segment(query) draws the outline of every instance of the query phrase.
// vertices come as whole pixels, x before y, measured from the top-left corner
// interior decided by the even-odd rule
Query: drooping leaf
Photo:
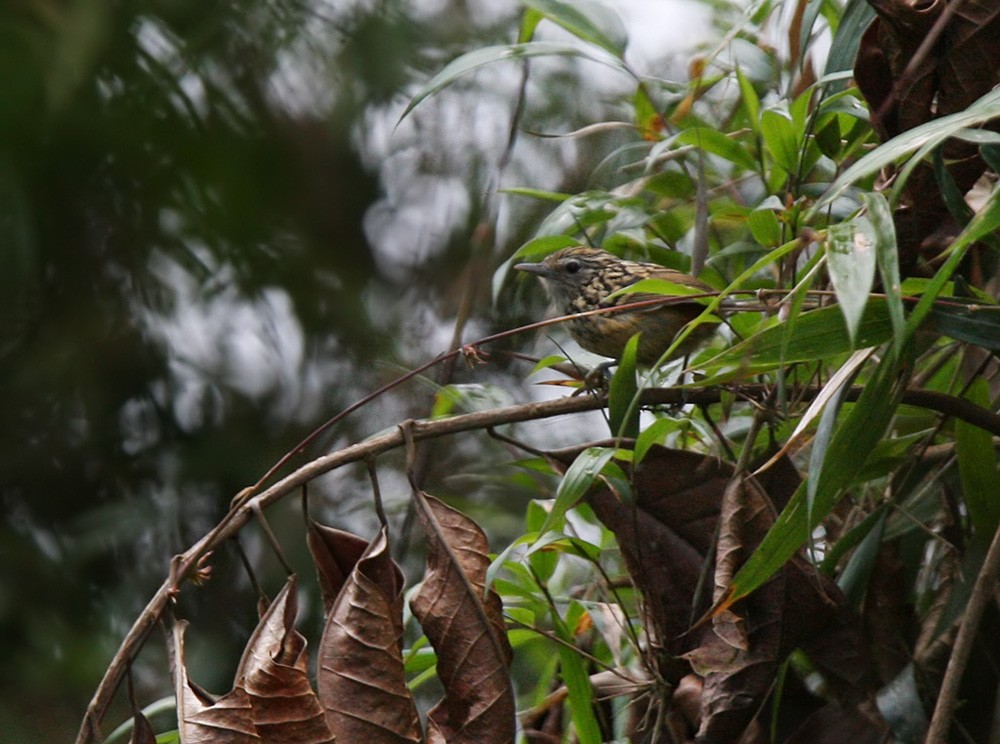
[[[309,535],[311,552],[320,572],[322,585],[328,582],[323,577],[331,563],[335,563],[343,578],[327,608],[323,634],[318,653],[317,676],[318,694],[332,732],[342,741],[384,742],[391,744],[421,741],[422,733],[416,707],[407,687],[402,654],[402,572],[391,558],[385,527],[369,545],[355,535],[311,522]],[[362,554],[356,554],[359,542],[363,545]]]
[[[856,341],[853,345],[847,332],[841,310],[836,307],[821,308],[804,313],[797,318],[794,333],[786,341],[784,324],[773,325],[701,364],[699,368],[708,373],[721,372],[708,379],[709,383],[762,372],[787,364],[824,359],[847,353],[856,348],[868,348],[892,339],[892,326],[885,300],[873,298],[867,305],[858,324]],[[733,371],[721,371],[734,366]]]
[[[292,575],[267,609],[247,644],[236,674],[236,687],[245,689],[250,703],[257,732],[264,742],[278,744],[298,742],[305,744],[326,744],[335,741],[318,698],[309,681],[309,665],[305,638],[295,630],[294,624],[297,616],[297,582]]]
[[[825,248],[830,274],[852,343],[856,340],[858,327],[872,288],[875,272],[878,239],[870,220],[863,215],[852,220],[831,225],[828,231],[828,237]]]
[[[628,71],[616,58],[592,53],[576,45],[554,42],[541,42],[537,41],[518,44],[492,46],[474,50],[455,59],[447,65],[429,81],[413,96],[401,115],[400,120],[404,119],[423,100],[450,85],[460,78],[473,71],[487,65],[506,60],[514,60],[540,56],[562,56],[581,57],[606,64],[622,71]]]
[[[898,355],[905,339],[905,321],[901,290],[901,283],[897,242],[891,207],[885,197],[879,191],[864,194],[863,200],[875,235],[876,260],[893,330],[893,351]]]
[[[617,57],[622,57],[627,41],[626,31],[620,16],[609,6],[594,0],[574,0],[570,3],[559,0],[521,0],[522,3],[565,29],[582,40],[595,44]]]
[[[426,494],[417,493],[418,513],[428,546],[424,581],[410,599],[411,608],[438,655],[437,672],[444,689],[444,698],[428,712],[426,741],[443,744],[480,744],[484,741],[503,743],[513,742],[515,730],[515,707],[509,669],[512,654],[505,630],[500,599],[494,590],[485,590],[486,573],[490,565],[487,540],[481,529],[468,517]]]

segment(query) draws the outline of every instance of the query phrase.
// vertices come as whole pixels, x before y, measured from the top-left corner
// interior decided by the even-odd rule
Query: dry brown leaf
[[[184,635],[187,625],[185,621],[177,621],[173,627],[169,649],[177,703],[178,726],[185,744],[251,744],[263,742],[257,733],[249,697],[243,687],[238,687],[223,697],[215,699],[188,679],[184,656]]]
[[[411,599],[411,607],[438,655],[437,670],[446,695],[427,715],[427,741],[454,744],[502,744],[515,740],[515,706],[509,671],[512,654],[505,630],[500,599],[494,591],[485,592],[485,579],[489,561],[487,540],[481,529],[468,517],[426,494],[418,493],[418,513],[428,542],[425,579]]]
[[[771,689],[779,664],[796,648],[803,648],[817,665],[831,676],[833,685],[855,699],[869,689],[869,669],[857,622],[836,586],[802,557],[795,557],[765,585],[711,622],[691,628],[691,619],[703,616],[713,598],[694,596],[707,556],[713,553],[714,528],[719,524],[714,575],[716,598],[727,593],[732,576],[760,542],[774,520],[773,499],[784,503],[796,484],[781,467],[761,480],[735,478],[731,466],[708,456],[654,446],[631,477],[635,504],[625,504],[608,487],[595,487],[587,497],[597,516],[615,533],[633,581],[643,594],[648,630],[656,643],[676,657],[683,657],[701,676],[699,742],[735,742],[742,736]],[[689,671],[658,656],[661,676],[676,683]],[[566,467],[581,449],[551,455],[552,460]],[[776,489],[776,499],[769,498],[768,488]]]
[[[309,682],[305,639],[294,630],[296,611],[295,578],[291,577],[265,612],[247,645],[237,671],[233,691],[216,700],[188,680],[183,654],[183,634],[187,623],[179,622],[175,625],[171,653],[178,704],[178,719],[185,744],[245,744],[251,742],[264,742],[268,744],[331,744],[334,739],[327,726],[322,708]]]
[[[885,140],[933,119],[961,111],[1000,82],[1000,4],[983,0],[962,2],[927,55],[920,57],[919,48],[948,6],[944,0],[915,3],[911,0],[868,0],[878,15],[862,38],[853,74],[871,109],[873,126]],[[922,164],[911,175],[895,219],[903,264],[912,263],[921,249],[936,250],[939,243],[957,230],[943,200],[932,169]],[[975,145],[954,140],[945,145],[944,154],[948,170],[961,194],[967,192],[986,169]]]
[[[403,575],[389,553],[387,534],[384,527],[351,566],[342,558],[356,551],[358,537],[313,523],[310,529],[310,547],[318,566],[334,564],[343,576],[335,599],[329,607],[319,654],[318,684],[319,696],[332,731],[343,741],[376,744],[421,741],[421,730],[417,710],[407,687],[402,656],[402,603]]]
[[[307,536],[307,543],[316,568],[324,604],[324,615],[329,614],[332,605],[351,572],[369,546],[368,541],[351,533],[309,520]]]
[[[323,709],[308,679],[308,660],[305,638],[293,628],[297,613],[296,579],[291,576],[263,616],[247,645],[237,671],[236,686],[245,688],[250,700],[258,733],[267,744],[323,744],[335,741],[326,723]]]

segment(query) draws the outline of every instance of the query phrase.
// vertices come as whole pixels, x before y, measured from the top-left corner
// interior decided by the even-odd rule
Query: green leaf
[[[869,527],[857,549],[851,557],[837,581],[838,586],[842,589],[851,606],[859,608],[866,593],[868,585],[878,557],[885,525],[886,510],[880,508],[870,516],[876,516],[869,526],[867,518],[863,524]]]
[[[751,127],[755,133],[759,133],[760,127],[759,119],[760,113],[760,102],[758,94],[750,81],[738,65],[736,71],[743,106],[745,110]]]
[[[634,438],[638,435],[640,410],[637,404],[638,388],[636,374],[636,358],[640,334],[635,334],[629,340],[624,348],[618,367],[610,382],[608,403],[611,434],[617,438]]]
[[[955,428],[959,473],[965,500],[974,534],[980,538],[992,536],[1000,522],[1000,472],[997,467],[997,458],[991,435],[987,431],[959,419],[955,424]],[[979,377],[974,380],[965,396],[967,400],[987,410],[991,409],[989,384],[985,378]]]
[[[789,174],[797,173],[798,168],[799,152],[800,148],[795,125],[789,115],[774,109],[768,109],[761,113],[761,132],[766,148],[771,154],[775,162]]]
[[[633,452],[635,465],[642,461],[653,445],[661,443],[667,434],[677,429],[679,425],[677,420],[669,418],[659,418],[642,431],[637,438]]]
[[[845,170],[831,185],[827,191],[813,206],[805,217],[805,221],[809,221],[834,200],[842,195],[849,187],[862,178],[874,174],[883,168],[900,160],[923,148],[937,146],[961,129],[975,125],[1000,116],[1000,88],[983,96],[963,111],[935,119],[906,131],[876,148]]]
[[[785,323],[769,326],[749,338],[701,364],[700,369],[706,372],[715,372],[731,367],[738,368],[732,373],[711,378],[713,383],[739,375],[755,374],[788,364],[825,359],[849,352],[857,348],[866,348],[890,340],[892,336],[892,327],[885,301],[873,297],[866,307],[858,324],[856,337],[853,344],[847,332],[841,310],[837,307],[822,308],[804,313],[797,317],[795,330],[784,345]]]
[[[560,664],[561,678],[567,689],[571,717],[575,730],[577,740],[582,744],[600,744],[604,741],[594,711],[593,692],[586,663],[576,650],[559,643],[558,650]],[[574,640],[571,633],[564,623],[558,622],[559,634],[566,643],[572,644]]]
[[[580,244],[579,240],[567,235],[547,235],[530,240],[522,246],[513,254],[512,259],[519,261],[540,259],[560,249]]]
[[[827,74],[853,69],[861,38],[864,32],[875,16],[875,12],[866,0],[849,0],[843,11],[840,23],[833,38],[825,70]]]
[[[704,289],[663,279],[644,279],[610,293],[607,297],[612,298],[622,295],[638,294],[661,295],[665,297],[673,297],[706,294]]]
[[[814,508],[823,466],[835,430],[837,418],[850,380],[844,380],[842,385],[837,388],[823,409],[810,452],[808,473],[806,479],[807,517],[812,524],[812,515]]]
[[[832,576],[840,560],[849,550],[860,544],[876,525],[880,518],[884,517],[886,510],[884,506],[878,508],[867,516],[845,534],[830,548],[819,567],[822,572]]]
[[[562,520],[565,515],[588,491],[614,454],[614,449],[603,447],[590,447],[580,453],[564,474],[557,489],[552,508],[540,532],[546,532],[552,530],[554,526]]]
[[[858,326],[871,291],[875,273],[877,235],[869,219],[865,216],[859,216],[852,220],[831,225],[829,229],[825,248],[830,275],[852,342],[856,339]]]
[[[905,316],[902,298],[898,256],[898,249],[892,210],[886,198],[880,192],[871,192],[863,195],[863,200],[876,237],[876,259],[893,329],[893,351],[898,355],[905,340]]]
[[[781,244],[782,240],[782,229],[781,224],[773,210],[769,208],[757,208],[751,212],[748,218],[748,226],[755,240],[763,246],[771,248]]]
[[[563,28],[578,38],[599,46],[619,58],[623,56],[627,41],[627,36],[625,27],[619,15],[607,5],[591,0],[573,0],[573,2],[562,2],[558,0],[521,0],[522,4],[534,10]]]
[[[400,117],[400,122],[423,100],[448,86],[467,74],[481,67],[501,61],[523,59],[538,56],[562,56],[581,57],[604,64],[628,73],[627,69],[619,60],[601,55],[595,55],[576,45],[556,42],[529,42],[520,44],[492,46],[474,50],[458,57],[447,65],[414,95]]]
[[[705,127],[694,127],[680,132],[676,137],[675,142],[694,146],[724,159],[748,170],[757,170],[757,162],[742,144],[717,130]]]
[[[832,510],[848,487],[856,484],[856,477],[866,461],[884,435],[906,387],[906,376],[898,374],[900,363],[892,356],[885,356],[878,365],[872,378],[864,387],[860,396],[833,435],[820,472],[811,510],[808,503],[807,484],[802,483],[757,548],[733,579],[729,601],[736,601],[763,585],[799,548],[811,535],[813,530]]]
[[[985,306],[971,304],[967,307],[942,306],[933,307],[928,314],[928,321],[924,327],[929,327],[937,332],[955,339],[977,345],[989,350],[1000,352],[1000,306],[995,305]]]
[[[538,25],[544,16],[537,11],[528,8],[523,15],[519,32],[518,39],[519,43],[530,42]]]

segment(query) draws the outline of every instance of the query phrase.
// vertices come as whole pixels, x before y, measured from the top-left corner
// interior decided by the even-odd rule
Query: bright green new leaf
[[[761,134],[767,149],[775,161],[786,173],[793,174],[798,170],[799,150],[799,140],[796,134],[796,126],[787,114],[769,108],[761,113]]]
[[[553,506],[540,532],[552,531],[555,525],[560,524],[565,515],[589,490],[614,454],[614,449],[603,447],[590,447],[580,453],[564,474],[557,489]]]
[[[747,170],[756,170],[758,166],[757,162],[747,148],[737,141],[728,137],[718,130],[705,127],[694,127],[680,132],[675,139],[675,143],[691,145],[699,148],[708,153],[716,155]]]

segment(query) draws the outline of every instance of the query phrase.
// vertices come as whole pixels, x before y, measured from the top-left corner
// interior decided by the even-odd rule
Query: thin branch
[[[319,476],[348,464],[367,460],[405,444],[403,431],[394,429],[310,461],[268,488],[237,505],[206,535],[172,561],[170,574],[138,617],[113,658],[90,703],[76,740],[77,744],[90,744],[130,664],[187,578],[197,573],[203,556],[237,534],[252,518],[256,510],[265,508],[297,490]],[[440,419],[414,421],[408,428],[413,440],[418,441],[513,423],[592,411],[607,407],[607,394],[567,397],[454,416]],[[935,410],[973,424],[1000,437],[1000,416],[965,400],[934,392],[917,390],[904,393],[903,403]],[[640,395],[640,405],[706,405],[719,402],[726,389],[715,387],[699,390],[668,388],[645,389]],[[766,399],[771,393],[771,386],[745,384],[734,389],[744,399]],[[846,390],[846,399],[854,401],[860,396],[862,387]],[[820,393],[821,387],[807,388],[803,398],[808,399]]]
[[[960,684],[970,658],[982,615],[995,590],[1000,572],[1000,526],[998,526],[962,617],[952,654],[949,660],[926,739],[924,744],[946,744],[958,696]]]

